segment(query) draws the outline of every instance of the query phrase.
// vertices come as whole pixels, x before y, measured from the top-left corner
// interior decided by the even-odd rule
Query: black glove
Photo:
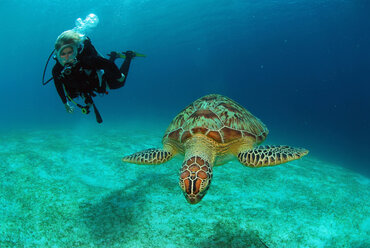
[[[109,59],[110,61],[114,62],[116,58],[117,59],[119,57],[118,53],[114,51],[112,51],[109,55],[108,53]]]
[[[132,51],[127,51],[122,53],[126,55],[126,58],[132,59],[133,58],[136,56],[136,53]]]

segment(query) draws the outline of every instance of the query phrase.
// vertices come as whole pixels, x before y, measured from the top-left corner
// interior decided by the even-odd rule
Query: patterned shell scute
[[[248,136],[256,140],[255,142],[260,143],[265,139],[268,133],[268,129],[266,127],[261,121],[240,105],[234,101],[224,96],[215,94],[211,94],[198,99],[181,111],[173,120],[167,129],[164,138],[169,138],[182,143],[192,136],[193,134],[200,133],[209,137],[220,143],[227,143],[233,140]]]

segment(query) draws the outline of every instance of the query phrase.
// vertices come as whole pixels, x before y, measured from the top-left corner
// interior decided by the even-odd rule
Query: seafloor
[[[89,128],[14,130],[1,134],[0,151],[0,247],[199,247],[370,247],[370,179],[346,169],[320,161],[311,154],[300,160],[274,167],[254,169],[244,167],[236,161],[215,168],[212,184],[207,194],[199,204],[191,205],[187,203],[178,185],[178,174],[182,158],[176,158],[163,165],[152,166],[134,165],[121,162],[122,155],[160,145],[162,133],[167,126],[146,128],[133,125],[93,129]]]

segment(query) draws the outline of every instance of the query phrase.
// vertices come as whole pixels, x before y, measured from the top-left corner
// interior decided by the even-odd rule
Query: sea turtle
[[[188,202],[192,204],[198,203],[206,193],[210,185],[212,177],[213,166],[221,165],[236,157],[244,165],[250,167],[261,167],[277,165],[300,158],[308,153],[306,149],[287,146],[256,146],[264,141],[268,133],[266,126],[257,118],[236,102],[224,96],[216,94],[211,94],[198,99],[183,110],[172,120],[165,133],[162,141],[163,149],[152,148],[123,157],[124,162],[140,164],[161,164],[170,160],[176,154],[184,155],[184,160],[180,173],[180,186]]]

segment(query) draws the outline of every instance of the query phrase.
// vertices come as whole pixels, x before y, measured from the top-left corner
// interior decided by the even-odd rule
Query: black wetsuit
[[[106,85],[107,83],[110,89],[116,89],[122,87],[125,82],[132,57],[128,55],[119,70],[112,60],[105,59],[99,55],[89,39],[85,38],[83,49],[77,54],[77,62],[71,69],[70,75],[66,75],[66,73],[62,73],[64,67],[58,61],[53,68],[52,73],[56,89],[64,105],[67,101],[64,89],[71,98],[74,98],[80,95],[87,96],[94,96],[94,92],[102,93],[106,92]],[[100,87],[99,79],[97,71],[104,70],[104,74],[102,76],[102,82]],[[117,80],[122,77],[121,72],[125,77],[121,83]]]

